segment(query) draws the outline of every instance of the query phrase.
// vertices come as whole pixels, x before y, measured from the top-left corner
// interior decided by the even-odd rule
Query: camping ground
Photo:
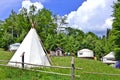
[[[112,67],[102,63],[103,62],[91,60],[78,58],[75,57],[75,67],[84,68],[81,70],[75,70],[75,75],[79,75],[81,77],[75,77],[75,80],[119,80],[120,76],[120,70],[118,69],[116,69]],[[0,79],[3,80],[69,80],[72,78],[69,76],[64,76],[60,75],[52,74],[41,72],[37,72],[34,70],[35,71],[21,69],[17,68],[10,67],[0,66]],[[52,65],[55,66],[66,66],[70,67],[71,65],[71,57],[50,57],[52,62]],[[71,69],[66,69],[50,68],[39,68],[39,70],[53,72],[66,74],[70,74],[71,73]],[[8,52],[3,50],[4,49],[0,49],[0,60],[9,60],[13,54],[13,53]],[[0,63],[1,65],[1,61]],[[4,64],[6,64],[5,62]]]

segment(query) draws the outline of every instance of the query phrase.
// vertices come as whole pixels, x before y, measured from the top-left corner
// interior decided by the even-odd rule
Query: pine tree
[[[112,37],[111,37],[113,41],[114,47],[114,49],[116,60],[120,60],[120,0],[119,0],[115,3],[114,4],[113,8],[114,8],[113,14],[114,20],[113,19],[113,24],[112,27],[113,25],[112,30]]]

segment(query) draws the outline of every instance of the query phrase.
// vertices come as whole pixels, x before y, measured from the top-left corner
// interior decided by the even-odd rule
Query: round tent
[[[94,54],[92,50],[86,49],[81,49],[83,50],[79,50],[77,53],[78,58],[79,57],[86,58],[94,58]]]

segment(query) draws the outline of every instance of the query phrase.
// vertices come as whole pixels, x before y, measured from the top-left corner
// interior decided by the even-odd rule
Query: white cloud
[[[107,28],[111,28],[113,21],[113,17],[111,17],[107,19],[106,18],[105,25],[109,27]]]
[[[38,8],[35,10],[39,11],[38,10],[43,8],[44,6],[40,3],[42,2],[35,2],[33,3],[29,0],[26,0],[22,1],[22,9],[23,7],[26,8],[28,11],[29,13],[30,9],[29,7],[32,5],[36,6]]]
[[[78,28],[84,31],[85,32],[91,31],[97,34],[97,35],[101,35],[105,34],[107,28],[111,28],[112,26],[111,27],[112,23],[112,19],[114,18],[111,17],[113,9],[112,10],[113,2],[115,1],[116,3],[116,0],[114,0],[88,0],[84,2],[77,10],[78,11],[74,11],[69,14],[68,15],[68,19],[69,25],[75,28]]]
[[[32,2],[38,2],[45,3],[51,1],[49,0],[29,0]]]

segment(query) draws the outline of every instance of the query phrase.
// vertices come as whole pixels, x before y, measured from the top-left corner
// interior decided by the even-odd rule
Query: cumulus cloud
[[[83,3],[77,10],[78,11],[73,11],[69,14],[68,15],[68,21],[70,26],[76,28],[78,28],[84,31],[84,32],[88,32],[91,31],[95,33],[100,36],[101,35],[105,34],[107,28],[111,28],[112,26],[112,20],[113,18],[111,17],[113,9],[112,6],[113,6],[113,2],[116,2],[116,0],[88,0],[84,2]]]
[[[42,2],[32,2],[29,0],[26,0],[22,1],[22,9],[24,7],[25,8],[29,11],[28,12],[30,11],[30,6],[33,5],[37,7],[36,9],[38,12],[38,10],[43,8],[44,6],[40,3]]]

